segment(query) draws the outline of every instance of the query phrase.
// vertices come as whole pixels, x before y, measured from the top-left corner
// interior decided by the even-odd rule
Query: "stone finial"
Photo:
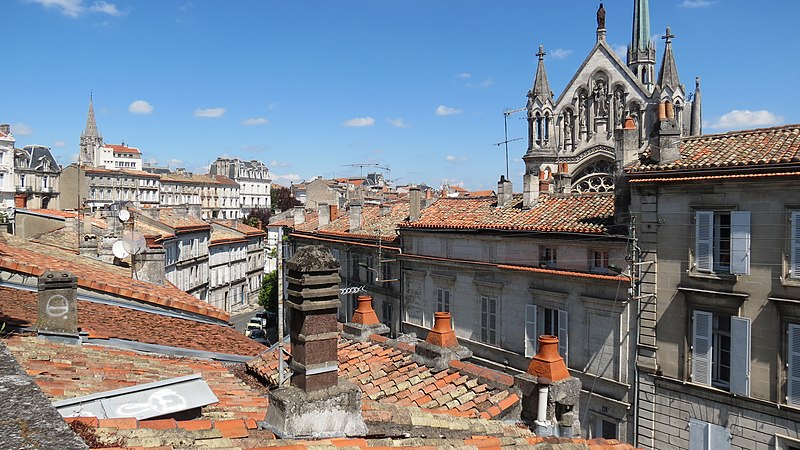
[[[433,371],[440,371],[448,368],[451,360],[462,360],[472,357],[472,352],[459,344],[454,331],[451,326],[451,314],[448,312],[436,312],[434,315],[434,326],[429,332],[424,342],[417,343],[412,359],[419,364],[423,364],[429,367]]]
[[[558,381],[569,377],[570,376],[565,363],[563,359],[558,352],[558,345],[559,339],[555,336],[543,335],[538,337],[539,347],[539,351],[532,359],[527,369],[527,373],[533,376],[546,378],[552,382]]]
[[[351,322],[344,324],[343,329],[342,336],[347,339],[359,342],[367,341],[372,334],[385,335],[390,332],[389,327],[379,321],[375,311],[372,306],[373,297],[367,295],[358,296],[358,306],[353,315]]]

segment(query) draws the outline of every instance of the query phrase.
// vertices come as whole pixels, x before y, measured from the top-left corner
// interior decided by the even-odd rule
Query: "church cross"
[[[536,54],[539,59],[539,60],[543,60],[543,57],[547,54],[544,52],[544,48],[542,44],[541,46],[540,44],[538,53]]]
[[[671,29],[672,28],[668,27],[666,29],[666,34],[662,36],[662,39],[664,39],[666,44],[672,43],[671,42],[671,40],[676,36],[671,33]]]

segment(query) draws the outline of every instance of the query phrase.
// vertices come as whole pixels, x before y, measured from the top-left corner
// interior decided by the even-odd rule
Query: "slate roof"
[[[625,169],[628,173],[636,175],[660,172],[672,173],[680,171],[707,170],[729,170],[762,168],[772,170],[785,170],[789,168],[797,168],[800,161],[800,124],[795,124],[776,127],[748,130],[684,138],[680,146],[681,159],[665,164],[656,164],[644,162],[637,162]]]
[[[170,317],[123,307],[79,300],[78,305],[78,325],[82,331],[87,332],[90,339],[118,339],[172,347],[188,348],[196,350],[233,355],[252,356],[264,350],[263,346],[225,325],[204,323],[181,318]],[[0,298],[4,299],[0,307],[0,321],[14,327],[34,327],[37,320],[37,293],[5,287],[0,287]]]
[[[38,277],[49,270],[67,270],[78,278],[78,286],[85,289],[114,295],[130,300],[202,315],[227,322],[231,317],[224,311],[206,303],[183,291],[168,282],[164,286],[131,279],[129,269],[108,264],[96,259],[78,255],[73,252],[34,242],[23,240],[7,235],[4,240],[0,240],[0,268],[10,271]]]
[[[558,196],[545,194],[539,197],[539,202],[533,207],[527,210],[521,208],[521,196],[515,196],[511,206],[497,209],[495,197],[471,198],[441,198],[422,211],[419,220],[400,224],[400,228],[445,229],[491,229],[598,234],[604,233],[613,220],[614,206],[614,194],[581,194]]]

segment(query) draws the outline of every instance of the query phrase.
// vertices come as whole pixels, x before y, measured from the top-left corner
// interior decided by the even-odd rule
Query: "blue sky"
[[[32,143],[51,146],[62,164],[72,163],[85,124],[89,95],[93,91],[98,125],[106,141],[140,147],[146,161],[202,172],[220,154],[262,160],[269,166],[277,183],[321,177],[359,175],[359,169],[346,164],[375,163],[392,169],[384,174],[402,184],[424,182],[438,187],[444,178],[473,190],[494,188],[505,167],[503,148],[493,145],[503,140],[503,110],[522,107],[534,77],[538,44],[545,45],[548,77],[557,97],[594,44],[596,1],[450,0],[181,1],[3,0],[3,82],[0,123],[11,123],[19,147]],[[651,0],[651,29],[655,36],[671,25],[679,73],[691,93],[695,75],[702,78],[705,133],[800,122],[798,53],[800,38],[794,30],[800,13],[800,1]],[[630,39],[633,0],[606,0],[608,43],[623,49]],[[511,176],[520,191],[525,140],[509,144]],[[509,118],[509,139],[525,136],[522,114]],[[659,61],[664,42],[658,38]]]

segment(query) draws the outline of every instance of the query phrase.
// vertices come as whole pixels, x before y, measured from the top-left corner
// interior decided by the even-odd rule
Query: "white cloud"
[[[276,160],[272,160],[269,165],[274,168],[277,167],[288,167],[289,165],[288,163],[280,162]]]
[[[471,74],[466,72],[465,72],[454,75],[458,78],[463,79],[469,79],[471,78]]]
[[[103,1],[96,1],[89,9],[89,11],[107,14],[113,16],[118,16],[122,15],[122,11],[119,10],[115,4],[110,3]]]
[[[265,125],[269,123],[268,119],[261,117],[257,117],[259,118],[250,118],[243,121],[242,120],[242,125],[250,126],[261,125]]]
[[[464,161],[468,158],[463,156],[448,155],[445,157],[446,161],[453,162],[457,162]]]
[[[136,100],[129,105],[129,113],[144,115],[149,114],[153,111],[153,107],[148,101],[142,100]]]
[[[70,160],[73,164],[74,163],[79,161],[79,153],[75,152],[77,153],[74,153],[70,154]]]
[[[401,118],[395,118],[393,119],[387,119],[388,122],[393,126],[399,128],[409,128],[411,125],[407,123]]]
[[[298,181],[302,178],[297,174],[289,174],[281,175],[272,173],[271,177],[273,181],[283,180],[289,182],[293,182]]]
[[[372,117],[358,117],[356,118],[350,119],[343,122],[343,125],[347,127],[363,127],[370,126],[374,125],[375,121]]]
[[[172,167],[173,166],[178,166],[183,164],[184,162],[183,160],[177,159],[171,159],[166,162],[168,166]]]
[[[63,140],[57,140],[52,143],[53,147],[59,147],[57,148],[65,147],[67,146],[67,142]]]
[[[622,45],[612,44],[613,51],[614,51],[624,62],[627,57],[627,45]]]
[[[683,0],[679,7],[688,8],[702,8],[711,6],[715,2],[707,0]]]
[[[463,112],[463,110],[455,108],[444,106],[446,105],[440,105],[435,109],[435,114],[438,116],[446,116],[455,115],[459,114]]]
[[[84,4],[83,0],[30,0],[31,2],[39,4],[46,8],[55,9],[66,16],[75,18],[86,12],[91,12],[105,14],[113,16],[119,16],[123,14],[115,4],[103,1],[97,1],[91,6],[87,8]]]
[[[493,85],[494,85],[494,81],[490,78],[478,83],[466,83],[466,87],[474,88],[487,88]]]
[[[33,134],[33,129],[29,126],[23,123],[18,123],[11,125],[11,129],[12,133],[16,135],[25,136]]]
[[[194,111],[194,117],[211,118],[218,118],[222,117],[225,113],[226,109],[217,107],[219,108],[199,108]]]
[[[782,123],[784,119],[769,111],[765,110],[752,111],[750,110],[733,110],[721,116],[717,121],[710,123],[709,127],[715,129],[729,129],[750,128],[776,125]]]
[[[266,151],[268,147],[264,145],[242,145],[242,150],[247,153],[258,153]]]
[[[573,50],[563,49],[561,48],[557,48],[557,49],[550,51],[549,54],[552,58],[557,59],[564,59],[570,56],[573,52]]]

